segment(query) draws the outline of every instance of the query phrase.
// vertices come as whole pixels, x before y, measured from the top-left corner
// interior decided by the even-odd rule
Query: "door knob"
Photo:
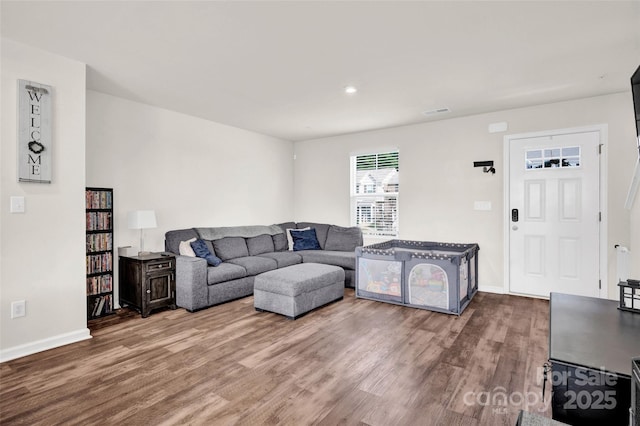
[[[519,229],[517,225],[513,225],[512,228],[512,230],[517,231]]]

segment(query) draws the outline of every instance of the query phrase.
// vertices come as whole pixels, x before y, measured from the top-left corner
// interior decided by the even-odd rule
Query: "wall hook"
[[[474,163],[474,167],[483,167],[483,172],[486,173],[490,173],[495,174],[496,170],[493,166],[495,162],[491,161],[475,161]]]

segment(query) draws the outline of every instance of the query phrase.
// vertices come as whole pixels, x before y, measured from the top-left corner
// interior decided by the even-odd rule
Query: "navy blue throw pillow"
[[[206,244],[202,239],[199,239],[190,243],[190,244],[194,251],[197,257],[206,259],[207,263],[212,266],[217,266],[221,264],[222,260],[211,253],[208,248]]]
[[[293,251],[312,250],[320,250],[321,248],[316,235],[315,229],[313,228],[307,230],[291,230],[290,232],[294,243],[293,246]]]

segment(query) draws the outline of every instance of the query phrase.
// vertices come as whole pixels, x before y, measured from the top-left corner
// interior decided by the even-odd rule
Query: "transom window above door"
[[[579,167],[581,154],[579,145],[574,147],[554,148],[537,149],[527,150],[525,153],[525,167],[527,170],[542,169]]]

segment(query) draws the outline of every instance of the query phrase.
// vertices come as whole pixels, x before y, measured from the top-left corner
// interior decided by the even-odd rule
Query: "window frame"
[[[350,154],[350,215],[351,225],[361,227],[364,238],[377,239],[399,238],[400,220],[400,214],[399,203],[400,199],[399,190],[400,185],[399,180],[399,173],[400,153],[398,148],[384,150],[354,153]],[[385,154],[397,154],[398,158],[398,164],[397,168],[398,178],[397,190],[394,192],[372,192],[374,193],[366,192],[356,193],[358,185],[356,179],[358,157],[370,156],[374,155],[379,156]],[[358,200],[372,200],[381,197],[395,197],[395,226],[392,233],[368,232],[359,225],[357,217],[358,213]],[[376,215],[371,210],[371,216]],[[382,170],[378,168],[374,170]]]

